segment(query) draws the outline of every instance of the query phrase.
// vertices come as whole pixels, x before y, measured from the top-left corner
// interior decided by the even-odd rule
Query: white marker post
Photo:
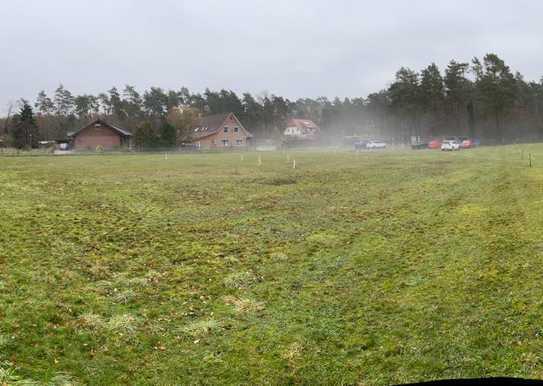
[[[293,169],[296,169],[296,161],[294,158],[293,163]]]
[[[262,159],[260,155],[258,157],[258,166],[261,166],[262,164]]]
[[[168,155],[166,152],[164,155],[164,159],[167,160],[168,160]]]
[[[242,153],[240,157],[242,162],[243,160],[244,162],[244,156]]]

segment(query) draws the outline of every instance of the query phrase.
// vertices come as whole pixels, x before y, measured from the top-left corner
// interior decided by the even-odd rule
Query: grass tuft
[[[256,301],[251,299],[243,298],[238,298],[231,296],[227,296],[223,299],[226,304],[234,306],[236,313],[252,313],[259,312],[265,309],[264,303]]]
[[[256,283],[257,279],[255,275],[248,271],[239,272],[233,273],[225,277],[223,281],[224,285],[228,288],[235,289],[245,289],[249,287],[253,284]]]
[[[114,333],[128,335],[135,333],[137,328],[138,320],[137,318],[129,314],[123,314],[119,315],[116,315],[110,318],[104,325],[106,329]]]
[[[204,320],[200,320],[192,322],[182,328],[183,332],[191,337],[196,338],[201,338],[218,331],[221,329],[221,324],[219,321],[212,319],[206,319]]]

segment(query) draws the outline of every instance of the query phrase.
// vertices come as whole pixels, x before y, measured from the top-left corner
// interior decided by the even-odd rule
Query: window
[[[228,133],[228,128],[226,125],[224,128],[224,133]]]
[[[229,144],[229,140],[227,139],[223,139],[222,142],[223,142],[223,146],[227,147]]]
[[[239,132],[239,128],[238,127],[234,127],[234,133],[238,133]]]
[[[236,141],[237,146],[238,145],[242,145],[243,144],[243,140],[239,139],[237,140]]]

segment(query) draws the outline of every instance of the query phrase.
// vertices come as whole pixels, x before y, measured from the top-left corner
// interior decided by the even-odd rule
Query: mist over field
[[[428,381],[500,377],[543,379],[543,286],[543,210],[541,195],[543,188],[543,3],[530,0],[387,1],[263,0],[154,0],[29,0],[2,4],[0,86],[0,386],[159,385],[389,385]]]

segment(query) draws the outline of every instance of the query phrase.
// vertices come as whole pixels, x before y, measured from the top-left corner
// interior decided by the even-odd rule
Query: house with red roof
[[[317,138],[320,133],[320,129],[312,120],[306,119],[302,119],[294,118],[288,120],[286,128],[283,135],[287,138],[303,140],[313,140]]]

